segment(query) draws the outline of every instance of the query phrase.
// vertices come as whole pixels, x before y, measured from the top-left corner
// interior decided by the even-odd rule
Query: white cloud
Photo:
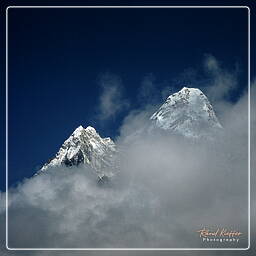
[[[221,64],[215,57],[211,55],[207,55],[204,62],[204,66],[206,73],[209,77],[208,78],[208,83],[204,86],[206,86],[206,92],[209,98],[215,102],[220,101],[221,101],[226,97],[230,95],[230,93],[236,89],[238,85],[238,71],[236,67],[235,70],[229,71],[225,69],[221,66]]]
[[[91,170],[84,167],[78,168],[58,168],[50,170],[46,173],[26,180],[9,193],[10,204],[9,209],[9,247],[16,247],[169,247],[196,247],[202,245],[195,231],[203,226],[235,228],[244,233],[243,239],[237,246],[246,247],[247,207],[247,141],[245,119],[246,103],[246,94],[239,102],[230,109],[231,116],[236,112],[236,118],[227,117],[227,132],[212,145],[207,142],[193,143],[163,133],[148,136],[144,134],[138,136],[127,144],[122,138],[126,137],[132,129],[127,126],[144,126],[146,113],[137,112],[127,118],[121,132],[122,137],[117,143],[120,147],[120,172],[111,182],[109,186],[99,186],[95,177],[91,175]]]
[[[124,91],[121,80],[120,78],[114,75],[107,73],[105,73],[105,74],[101,76],[99,81],[101,89],[101,92],[99,102],[99,114],[98,116],[100,120],[107,120],[113,118],[118,114],[125,109],[129,108],[129,102],[124,96]]]
[[[151,104],[156,100],[158,96],[158,92],[155,83],[155,78],[153,74],[149,74],[145,76],[144,77],[139,88],[138,95],[138,99],[143,103],[141,104],[146,104],[150,103]]]
[[[168,134],[156,134],[150,137],[143,133],[127,143],[126,138],[141,127],[147,125],[148,118],[152,112],[154,106],[149,106],[143,110],[132,111],[125,119],[121,129],[121,135],[117,142],[119,146],[121,155],[120,162],[120,172],[111,182],[110,186],[99,186],[89,168],[60,168],[52,169],[48,173],[25,180],[16,188],[11,189],[9,195],[9,247],[20,247],[113,247],[147,247],[151,246],[188,247],[202,246],[195,231],[203,226],[223,226],[227,228],[235,228],[243,232],[243,238],[239,246],[246,247],[247,213],[247,106],[248,96],[245,92],[239,101],[235,104],[220,104],[219,111],[225,130],[224,135],[213,144],[207,142],[193,143],[181,140]],[[30,252],[23,255],[84,255],[84,252]],[[255,255],[255,240],[251,241],[253,249],[242,252],[226,252],[222,255]],[[256,125],[254,109],[255,104],[255,81],[252,86],[252,126]],[[223,75],[216,60],[211,60],[209,66],[215,74]],[[252,221],[252,239],[255,237],[255,197],[254,195]],[[219,252],[187,252],[188,255],[219,255]],[[255,133],[252,129],[252,154],[256,152]],[[89,252],[90,255],[113,255],[114,252]],[[255,182],[255,159],[252,158],[253,185]],[[115,252],[120,255],[138,255],[138,252]],[[1,248],[3,255],[22,254],[22,252],[8,252]],[[4,221],[1,221],[0,234],[4,238]],[[4,204],[0,208],[0,219],[4,219]],[[140,252],[141,255],[155,255],[155,252]],[[172,252],[173,255],[183,255],[183,252]],[[1,197],[4,203],[4,192]],[[168,253],[158,252],[157,255]],[[220,89],[220,95],[224,95]]]
[[[170,83],[166,80],[162,82],[157,81],[155,76],[151,72],[143,77],[141,84],[138,90],[138,94],[137,96],[139,101],[143,107],[147,106],[146,107],[158,104],[164,100],[166,100],[167,97],[173,93],[174,93],[174,87],[170,85]]]

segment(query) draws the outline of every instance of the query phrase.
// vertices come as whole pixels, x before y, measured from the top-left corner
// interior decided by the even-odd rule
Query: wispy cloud
[[[124,94],[124,90],[121,79],[117,76],[113,74],[108,73],[102,74],[99,79],[100,89],[101,89],[99,101],[98,116],[99,119],[105,121],[114,118],[122,111],[128,108],[129,107],[129,103],[128,99],[125,98]]]
[[[151,105],[158,104],[167,98],[170,94],[174,92],[174,87],[170,85],[171,84],[167,81],[158,81],[153,73],[149,73],[143,77],[141,84],[138,89],[138,93],[137,98],[140,103],[145,106],[147,105]]]
[[[226,101],[230,96],[238,87],[238,77],[240,73],[237,62],[232,69],[228,69],[214,56],[210,54],[206,54],[202,61],[202,65],[196,68],[192,67],[188,67],[182,72],[177,74],[167,81],[162,81],[157,79],[153,73],[148,74],[144,76],[142,80],[141,85],[138,90],[138,99],[142,104],[146,105],[159,104],[164,100],[171,94],[185,86],[190,87],[194,87],[202,89],[204,93],[208,96],[211,101],[217,104],[221,102]]]
[[[236,89],[238,84],[238,69],[236,66],[234,70],[228,71],[227,69],[223,68],[220,62],[212,55],[208,54],[205,58],[204,63],[204,70],[206,73],[208,79],[208,83],[206,84],[207,88],[207,94],[213,101],[217,101],[222,100],[226,97],[228,97],[232,91]]]
[[[158,96],[157,89],[155,83],[155,78],[153,74],[151,73],[143,77],[141,84],[140,88],[139,86],[137,97],[138,95],[138,100],[144,104],[151,103],[155,101]]]

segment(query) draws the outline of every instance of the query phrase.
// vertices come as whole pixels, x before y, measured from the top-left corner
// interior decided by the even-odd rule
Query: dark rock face
[[[84,165],[93,171],[94,171],[97,176],[101,177],[105,176],[112,177],[115,170],[116,153],[117,152],[115,143],[109,138],[103,138],[98,134],[94,128],[89,126],[85,129],[80,125],[62,145],[57,153],[54,158],[47,162],[38,172],[39,173],[46,171],[49,167],[61,166],[61,165],[69,167],[81,165],[85,164]],[[105,181],[105,178],[102,179]]]
[[[105,175],[101,176],[103,177],[98,177],[98,184],[101,185],[107,184],[109,181],[109,177]]]
[[[63,163],[67,166],[69,167],[72,166],[77,166],[82,163],[84,162],[84,158],[83,154],[81,150],[78,151],[78,152],[73,158],[69,159],[66,157]]]

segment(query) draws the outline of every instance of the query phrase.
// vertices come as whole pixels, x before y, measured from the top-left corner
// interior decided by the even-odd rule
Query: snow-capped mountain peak
[[[85,131],[89,132],[93,134],[97,134],[96,130],[92,127],[91,126],[87,126],[89,127],[85,128]]]
[[[143,127],[135,133],[142,135],[142,133],[146,131],[150,133],[156,129],[163,129],[173,134],[177,134],[191,138],[199,138],[204,137],[211,138],[214,132],[218,131],[222,128],[208,99],[200,89],[184,87],[179,91],[169,96],[164,103],[150,118],[151,124],[145,128]],[[38,173],[45,171],[49,168],[63,165],[66,166],[76,166],[84,164],[86,166],[94,170],[100,179],[113,176],[117,168],[116,163],[117,151],[115,143],[109,137],[105,138],[102,138],[93,127],[89,126],[85,128],[81,125],[76,128],[69,138],[65,140],[54,158],[50,160],[42,167]]]
[[[81,132],[84,130],[83,126],[80,125],[78,128],[76,128],[72,134],[74,136],[80,136]]]
[[[49,161],[41,168],[39,172],[44,171],[51,167],[60,166],[62,165],[67,166],[77,166],[81,164],[85,164],[91,168],[96,172],[99,177],[106,176],[112,176],[115,155],[116,153],[116,147],[113,141],[109,138],[102,138],[93,127],[89,126],[86,128],[80,125],[78,128],[76,128],[69,138],[65,140],[61,147],[54,158]]]
[[[174,132],[174,133],[183,135],[187,137],[193,137],[195,138],[204,136],[211,132],[222,128],[209,101],[200,89],[194,88],[183,87],[180,91],[169,96],[164,104],[151,116],[150,120],[152,120],[154,127],[155,127]]]

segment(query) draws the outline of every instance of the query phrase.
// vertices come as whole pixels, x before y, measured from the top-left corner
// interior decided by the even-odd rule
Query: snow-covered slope
[[[153,127],[155,127],[170,131],[177,134],[183,135],[187,137],[197,138],[207,136],[211,133],[219,130],[222,128],[209,101],[205,95],[203,94],[201,90],[194,88],[189,88],[185,87],[179,91],[169,96],[166,101],[150,118],[153,123]]]
[[[79,126],[66,141],[65,141],[56,155],[56,156],[47,163],[40,169],[39,173],[46,171],[49,167],[53,167],[62,165],[69,166],[77,166],[81,164],[84,164],[92,168],[101,179],[104,176],[111,177],[116,166],[115,165],[116,147],[113,141],[109,138],[101,138],[94,128],[89,126],[86,128]]]
[[[134,132],[131,137],[136,139],[136,136],[145,136],[142,134],[152,134],[151,132],[155,130],[162,129],[172,133],[191,138],[203,138],[201,137],[211,138],[214,133],[220,131],[222,127],[219,122],[212,107],[207,98],[200,89],[184,87],[182,90],[169,96],[166,101],[151,117],[148,125]],[[104,177],[111,177],[116,172],[117,154],[116,144],[109,138],[101,138],[94,128],[89,126],[86,128],[79,126],[63,144],[54,158],[52,159],[41,168],[38,173],[46,171],[48,168],[62,165],[69,166],[77,166],[81,164],[85,164],[94,170],[100,179]]]

